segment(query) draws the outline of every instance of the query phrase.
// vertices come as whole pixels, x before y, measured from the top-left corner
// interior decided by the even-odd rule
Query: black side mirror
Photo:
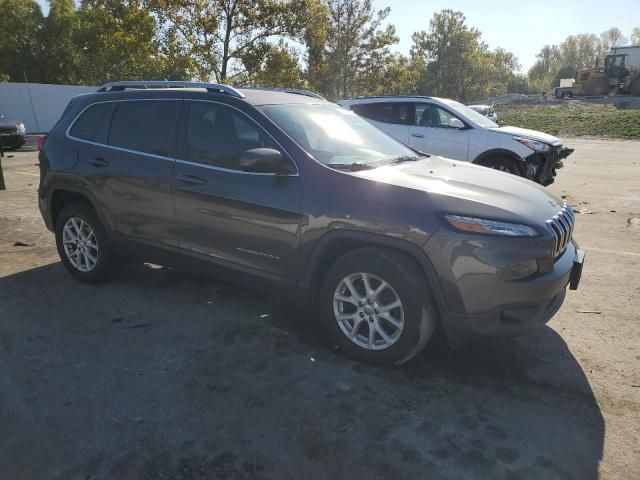
[[[247,172],[268,173],[285,174],[290,173],[289,165],[282,154],[277,150],[269,148],[257,148],[242,152],[240,159],[240,166],[242,170]]]

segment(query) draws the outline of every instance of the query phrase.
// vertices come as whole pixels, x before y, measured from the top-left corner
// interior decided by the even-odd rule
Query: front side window
[[[435,105],[423,103],[421,104],[417,104],[415,108],[415,125],[433,128],[448,128],[448,123],[450,118],[457,118],[447,111]]]
[[[171,101],[155,100],[153,101],[128,101],[118,102],[117,108],[112,119],[108,143],[113,146],[146,153],[168,157],[171,151],[171,145],[175,130],[175,121],[179,114],[180,101]]]
[[[244,115],[231,107],[211,102],[189,102],[187,118],[185,150],[185,160],[233,170],[241,170],[240,161],[242,153],[255,148],[270,148],[278,150],[280,149],[267,134]]]
[[[332,104],[309,105],[305,104],[291,104],[289,105],[267,105],[260,108],[266,115],[313,157],[324,164],[334,164],[349,165],[355,163],[362,163],[373,166],[380,165],[401,157],[415,157],[416,153],[351,111]]]
[[[412,123],[410,119],[411,104],[393,102],[391,103],[377,103],[359,104],[351,105],[351,109],[359,115],[372,120],[384,123],[408,125]]]
[[[109,131],[109,126],[113,112],[117,103],[109,102],[107,103],[100,103],[92,105],[83,112],[74,123],[70,131],[70,135],[76,138],[96,143],[106,144]]]

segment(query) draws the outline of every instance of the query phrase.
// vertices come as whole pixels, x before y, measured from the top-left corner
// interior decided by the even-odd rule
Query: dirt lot
[[[640,479],[640,142],[575,140],[566,142],[577,149],[551,189],[568,198],[579,210],[576,237],[588,253],[580,291],[570,293],[560,313],[537,336],[475,344],[451,353],[440,341],[401,368],[373,368],[337,356],[322,333],[303,315],[283,310],[259,295],[210,280],[162,268],[131,266],[109,284],[94,287],[80,284],[66,274],[57,259],[52,236],[45,228],[36,207],[37,170],[35,153],[19,153],[3,162],[8,189],[0,197],[0,479],[300,479],[304,478],[573,479]]]

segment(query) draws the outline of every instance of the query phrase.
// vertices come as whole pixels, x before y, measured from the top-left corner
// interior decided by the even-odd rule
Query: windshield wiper
[[[406,156],[401,156],[397,157],[391,161],[392,164],[396,164],[411,161],[417,161],[424,157],[416,156],[412,156],[404,155]]]
[[[350,164],[344,163],[331,163],[325,164],[329,167],[339,169],[343,169],[353,171],[357,171],[371,169],[375,168],[374,166],[361,162],[355,162]]]

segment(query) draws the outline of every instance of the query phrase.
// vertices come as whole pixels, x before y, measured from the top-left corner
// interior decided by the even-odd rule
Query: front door
[[[418,103],[415,107],[415,124],[409,130],[409,145],[413,148],[428,153],[458,160],[468,160],[469,133],[468,129],[459,129],[448,126],[449,118],[457,118],[452,113],[434,104],[426,103]]]
[[[177,234],[180,238],[182,248],[219,262],[251,271],[294,280],[297,274],[301,195],[300,178],[296,172],[289,175],[245,172],[240,169],[240,155],[247,150],[264,147],[277,149],[286,154],[266,132],[246,114],[226,104],[207,101],[185,101],[185,123],[180,144],[180,153],[173,172],[173,184]],[[297,172],[293,163],[292,171]]]

